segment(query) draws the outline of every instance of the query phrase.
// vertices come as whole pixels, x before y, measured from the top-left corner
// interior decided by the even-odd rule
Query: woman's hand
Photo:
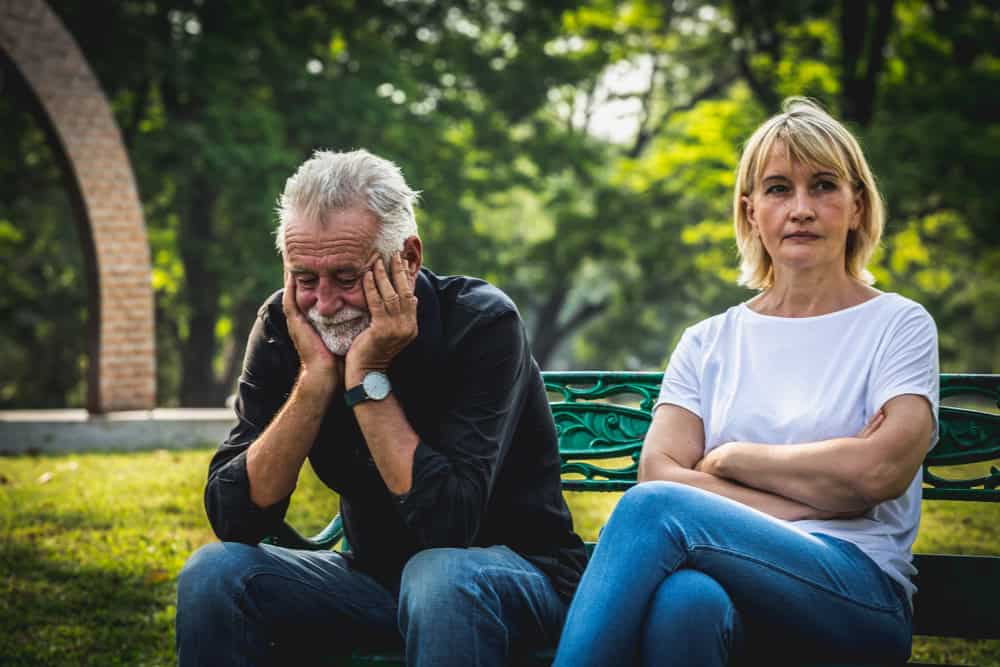
[[[859,438],[867,438],[873,435],[883,423],[885,418],[885,415],[882,409],[879,409],[870,419],[867,423],[856,436]]]
[[[737,453],[740,448],[753,445],[750,443],[732,441],[715,447],[701,459],[700,459],[693,469],[719,477],[726,477],[725,472],[725,464],[728,456]]]
[[[722,462],[726,454],[737,449],[736,445],[751,445],[747,443],[730,443],[724,447],[713,450],[712,456],[704,457],[704,432],[702,420],[695,414],[679,406],[665,404],[658,407],[644,441],[639,468],[639,481],[664,480],[690,485],[727,497],[781,519],[792,520],[817,517],[815,508],[780,495],[758,489],[709,472]]]
[[[836,515],[857,515],[880,503],[901,496],[914,480],[930,444],[934,426],[934,416],[929,403],[922,395],[906,394],[889,399],[856,435],[806,443],[761,443],[731,442],[717,447],[699,463],[700,469],[722,478],[780,495]]]
[[[754,443],[731,441],[715,447],[696,464],[693,469],[717,476],[726,477],[727,463],[734,456],[742,454],[753,456]],[[884,422],[885,417],[884,413],[880,408],[870,419],[855,437],[860,438],[867,438],[872,436]]]

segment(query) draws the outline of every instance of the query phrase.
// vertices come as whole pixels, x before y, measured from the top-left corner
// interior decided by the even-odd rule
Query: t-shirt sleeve
[[[700,340],[693,328],[687,328],[670,357],[662,382],[659,396],[653,408],[653,413],[661,404],[673,404],[684,408],[702,418],[701,401],[701,392],[700,359],[701,347]]]
[[[884,351],[877,357],[872,370],[871,390],[869,394],[869,414],[873,414],[893,398],[905,394],[921,395],[928,401],[934,420],[934,430],[931,442],[932,448],[938,438],[939,379],[938,339],[936,325],[927,311],[918,304],[903,313],[887,333],[887,341]]]

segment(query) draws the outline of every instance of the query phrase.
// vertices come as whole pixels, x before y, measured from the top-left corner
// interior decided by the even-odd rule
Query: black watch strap
[[[345,392],[345,401],[348,407],[352,407],[368,399],[369,397],[364,387],[363,382]]]

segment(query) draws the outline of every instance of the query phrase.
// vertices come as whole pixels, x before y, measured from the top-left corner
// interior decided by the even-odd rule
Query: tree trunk
[[[841,2],[840,35],[842,55],[841,82],[843,112],[845,119],[865,126],[871,122],[874,112],[877,81],[885,62],[884,50],[893,22],[893,0],[879,0],[876,5],[874,21],[870,19],[869,5],[851,0]]]
[[[218,278],[210,263],[211,248],[218,242],[213,231],[212,218],[218,193],[204,176],[197,176],[193,181],[188,214],[182,220],[179,238],[179,248],[185,271],[185,300],[190,309],[187,338],[182,343],[182,374],[180,400],[184,407],[223,406],[226,392],[216,378],[213,367],[216,348],[215,326],[218,318],[219,296]]]
[[[597,316],[605,311],[610,302],[606,301],[586,304],[567,318],[559,318],[570,290],[565,286],[561,286],[552,293],[541,309],[532,335],[532,349],[533,355],[540,368],[547,370],[555,353],[566,340]]]
[[[554,337],[558,318],[568,294],[568,288],[564,283],[554,287],[538,312],[536,323],[533,330],[531,343],[533,356],[540,367],[545,369],[558,344],[558,339]]]
[[[228,349],[223,374],[221,380],[221,388],[226,397],[235,391],[238,378],[242,370],[242,365],[248,336],[255,322],[257,309],[261,306],[258,302],[250,301],[243,301],[233,309],[233,327],[231,335],[231,343]]]

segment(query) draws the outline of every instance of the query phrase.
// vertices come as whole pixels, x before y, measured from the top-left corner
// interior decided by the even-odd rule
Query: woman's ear
[[[863,192],[859,190],[854,193],[854,206],[852,216],[850,223],[850,229],[855,230],[860,227],[861,220],[865,210],[865,200]]]
[[[749,195],[741,196],[741,202],[748,222],[755,232],[757,225],[755,217],[755,211],[753,206],[752,199]]]

